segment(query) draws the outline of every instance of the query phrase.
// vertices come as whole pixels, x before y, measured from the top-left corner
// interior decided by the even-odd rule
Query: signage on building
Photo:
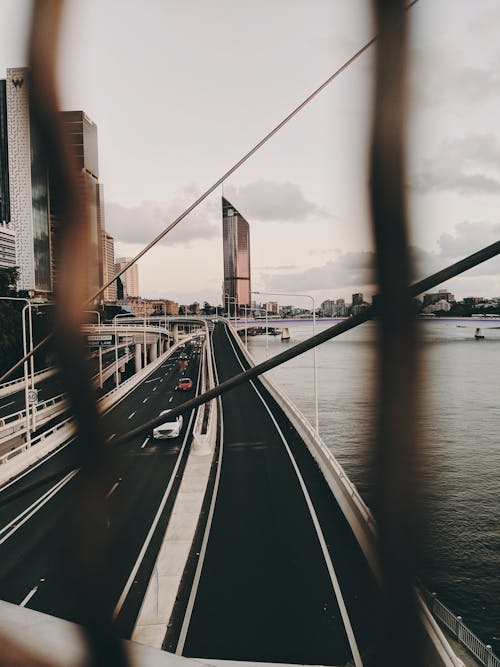
[[[101,335],[93,335],[89,334],[88,336],[87,334],[87,339],[88,343],[93,342],[100,342],[111,343],[112,339],[112,335],[103,334]]]

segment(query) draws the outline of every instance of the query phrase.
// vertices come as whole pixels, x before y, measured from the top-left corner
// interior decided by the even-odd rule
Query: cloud
[[[454,109],[465,104],[484,102],[490,98],[498,96],[500,88],[500,73],[498,60],[481,66],[472,66],[466,62],[462,44],[443,41],[439,44],[425,50],[414,49],[410,61],[410,87],[412,103],[422,107],[450,106]]]
[[[303,271],[281,275],[272,274],[267,276],[262,276],[266,289],[282,291],[325,290],[329,289],[333,291],[352,287],[358,289],[362,287],[373,285],[374,279],[373,265],[375,256],[373,252],[367,251],[351,252],[342,253],[333,259],[320,266],[312,267]]]
[[[106,204],[106,228],[117,242],[129,244],[145,244],[151,240],[167,226],[195,200],[197,195],[190,191],[186,190],[176,195],[169,203],[161,202],[145,201],[134,207],[127,207],[111,202]],[[165,245],[181,245],[188,246],[196,240],[209,240],[221,234],[220,209],[212,201],[201,205],[196,209],[160,242]]]
[[[458,139],[444,141],[435,156],[425,160],[423,170],[417,174],[411,186],[420,192],[453,191],[466,195],[485,194],[496,194],[500,192],[500,144],[494,135],[487,133],[471,133],[466,136]]]
[[[283,182],[260,180],[239,187],[229,186],[225,189],[225,196],[248,221],[276,222],[311,222],[331,218],[331,214],[313,202],[306,199],[298,185],[288,181]]]

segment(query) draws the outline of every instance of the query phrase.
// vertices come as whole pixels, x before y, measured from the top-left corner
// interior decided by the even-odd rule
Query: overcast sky
[[[126,0],[74,0],[67,2],[60,56],[60,81],[64,109],[83,109],[98,125],[100,174],[105,187],[107,226],[116,239],[116,256],[133,255],[298,103],[374,34],[368,0]],[[349,300],[352,292],[373,293],[372,242],[367,196],[369,123],[371,107],[373,52],[366,53],[225,184],[223,193],[250,222],[253,289],[312,293],[318,300],[343,297]],[[408,200],[416,279],[500,238],[500,127],[498,122],[500,94],[500,3],[489,0],[421,0],[410,11],[411,36],[410,113],[408,129]],[[181,302],[219,300],[222,276],[221,192],[216,192],[140,263],[140,289],[143,296],[172,298]],[[24,39],[30,4],[24,0],[0,0],[0,77],[7,67],[26,65]],[[500,296],[500,262],[497,258],[444,285],[458,297],[471,295]]]

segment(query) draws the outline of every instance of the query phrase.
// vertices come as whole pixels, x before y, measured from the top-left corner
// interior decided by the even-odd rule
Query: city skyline
[[[131,42],[131,34],[141,34],[146,19],[154,37],[159,29],[168,40],[139,40],[141,51],[125,62],[132,70],[126,74],[120,58],[104,59],[109,50],[109,27],[114,17],[113,2],[104,7],[89,1],[84,11],[77,3],[68,3],[61,54],[62,106],[86,109],[99,126],[101,168],[107,192],[107,231],[117,239],[117,255],[132,256],[199,194],[200,190],[372,34],[369,3],[361,1],[335,7],[319,1],[310,15],[310,6],[300,2],[287,10],[286,31],[280,27],[279,48],[288,63],[285,69],[272,59],[280,11],[275,8],[266,18],[265,26],[256,21],[264,9],[259,3],[245,11],[258,27],[261,51],[250,68],[243,48],[229,58],[215,15],[196,1],[189,8],[175,4],[178,23],[174,26],[165,8],[153,5],[145,17],[133,5],[123,8],[123,30],[115,38],[113,53],[118,54]],[[318,302],[332,291],[346,298],[356,289],[375,292],[366,178],[372,56],[369,52],[225,185],[225,194],[253,223],[252,252],[255,289],[312,291]],[[411,116],[409,134],[408,194],[416,279],[448,264],[500,236],[497,210],[500,135],[496,125],[497,90],[493,64],[499,52],[491,26],[499,13],[493,2],[479,6],[447,1],[435,7],[419,2],[411,11]],[[140,262],[143,296],[166,295],[180,302],[206,299],[214,303],[221,289],[219,191]],[[4,6],[2,25],[10,27],[0,42],[0,65],[25,62],[19,34],[27,28],[28,2]],[[493,260],[449,284],[458,296],[500,293],[499,260]],[[183,76],[175,55],[187,37],[182,28],[184,14],[197,10],[188,41],[193,43],[188,55],[183,57]],[[240,100],[236,114],[219,93],[229,72],[234,74],[231,96]],[[118,137],[133,120],[139,132],[128,133],[127,157],[124,161]],[[187,275],[181,287],[176,279],[185,264],[198,266],[203,277]],[[243,19],[242,11],[223,4],[229,28]],[[257,27],[250,28],[241,39],[255,41]],[[112,99],[105,93],[111,76],[116,91]],[[133,79],[136,93],[130,100],[128,83]],[[141,78],[144,62],[149,63],[146,79]],[[159,122],[167,108],[168,123]],[[161,62],[172,65],[164,72]],[[205,109],[204,115],[189,110]]]

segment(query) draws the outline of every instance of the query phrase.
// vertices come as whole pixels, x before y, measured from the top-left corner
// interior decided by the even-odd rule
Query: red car
[[[180,378],[178,382],[177,390],[186,391],[193,389],[193,383],[191,379],[189,378]]]

